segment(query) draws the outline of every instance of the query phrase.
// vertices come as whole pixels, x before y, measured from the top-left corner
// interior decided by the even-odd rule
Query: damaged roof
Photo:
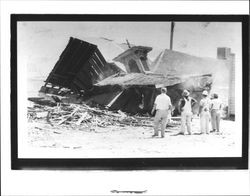
[[[166,75],[169,74],[197,74],[195,75],[201,74],[212,73],[214,74],[221,71],[222,69],[226,71],[227,67],[225,61],[211,58],[199,57],[180,52],[167,49],[166,49],[160,53],[150,66],[150,68],[154,73],[158,73]]]
[[[128,55],[130,55],[131,51],[134,53],[137,53],[137,51],[141,50],[145,52],[146,53],[147,53],[152,50],[152,47],[140,46],[134,46],[128,49],[122,53],[118,55],[118,56],[113,59],[115,61],[119,61],[119,59],[123,58]]]
[[[154,86],[159,85],[170,86],[188,81],[188,79],[197,78],[211,77],[211,74],[197,74],[196,76],[184,74],[178,74],[171,72],[168,74],[162,72],[158,73],[157,72],[153,73],[129,73],[125,74],[115,63],[108,63],[103,56],[96,45],[90,43],[79,39],[70,37],[70,39],[66,47],[60,56],[52,71],[47,78],[45,86],[48,84],[52,84],[52,89],[54,85],[60,88],[67,88],[74,92],[80,93],[89,91],[92,91],[94,86],[107,86],[111,85],[128,86]],[[130,51],[135,51],[142,49],[147,52],[153,49],[151,47],[133,46],[133,47],[122,53],[115,58],[121,57],[125,55]],[[156,62],[155,68],[166,66],[165,64],[159,65]],[[163,60],[164,55],[162,54],[157,60]]]
[[[45,82],[50,83],[56,86],[68,88],[76,92],[81,92],[81,90],[88,90],[92,89],[93,85],[99,81],[109,76],[123,71],[113,63],[107,63],[105,59],[101,53],[96,45],[74,38],[70,37],[70,39],[66,47],[62,53],[59,58],[53,69],[47,78]]]
[[[119,85],[122,86],[153,86],[161,84],[162,85],[167,86],[171,86],[180,83],[184,82],[190,79],[210,78],[212,74],[208,74],[196,76],[187,75],[185,76],[175,76],[171,75],[165,76],[161,74],[151,74],[135,73],[131,73],[129,74],[119,74],[111,76],[95,84],[97,86]]]

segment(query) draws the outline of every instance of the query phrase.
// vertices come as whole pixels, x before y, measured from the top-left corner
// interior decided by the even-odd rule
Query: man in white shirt
[[[205,134],[203,133],[209,134],[209,124],[210,114],[209,110],[210,106],[210,101],[208,97],[208,93],[206,90],[202,92],[202,94],[203,98],[201,99],[200,104],[199,110],[200,120],[201,134]]]
[[[211,117],[212,131],[213,132],[218,131],[216,132],[220,132],[220,124],[221,114],[222,104],[219,98],[218,99],[218,94],[214,93],[213,95],[213,99],[210,102]]]
[[[156,97],[154,104],[154,106],[151,113],[153,114],[156,109],[156,112],[154,120],[154,133],[153,137],[159,136],[158,135],[158,129],[160,122],[161,124],[161,137],[164,138],[165,136],[165,129],[167,124],[168,116],[172,106],[170,97],[167,94],[166,96],[167,89],[165,88],[161,88],[161,94]]]

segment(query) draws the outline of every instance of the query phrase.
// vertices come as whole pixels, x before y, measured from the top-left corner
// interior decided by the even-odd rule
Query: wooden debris
[[[70,104],[58,105],[54,107],[46,106],[44,105],[34,104],[33,107],[28,107],[28,117],[29,121],[44,121],[49,124],[53,126],[70,126],[73,128],[84,128],[88,127],[91,131],[95,131],[99,127],[104,128],[110,126],[134,126],[153,127],[153,121],[152,117],[132,116],[125,113],[121,111],[116,112],[98,108],[90,107],[85,104]]]
[[[88,114],[86,111],[84,114],[83,112],[83,114],[76,123],[76,125],[80,125],[83,120],[86,119],[86,118]]]
[[[61,132],[54,131],[53,133],[57,134],[61,134]]]
[[[48,113],[49,112],[46,111],[42,112],[37,112],[36,117],[38,118],[42,118],[47,117]]]
[[[77,111],[79,107],[76,107],[78,108],[74,108],[76,109],[69,115],[65,117],[60,121],[56,124],[59,125],[66,121],[67,120],[74,115]]]

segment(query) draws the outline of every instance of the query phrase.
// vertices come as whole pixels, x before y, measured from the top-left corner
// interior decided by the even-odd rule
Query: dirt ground
[[[182,135],[174,136],[180,131],[180,124],[166,129],[165,138],[152,138],[153,132],[153,127],[137,127],[127,126],[123,127],[117,126],[112,126],[107,128],[95,127],[88,127],[76,128],[64,125],[55,127],[50,125],[45,122],[29,122],[28,127],[29,145],[35,149],[63,149],[67,153],[73,152],[78,154],[78,157],[87,158],[107,158],[162,157],[230,157],[241,156],[241,130],[236,127],[236,123],[234,121],[222,120],[221,125],[222,134],[211,133],[208,135],[199,135],[199,119],[197,118],[192,120],[192,135]]]

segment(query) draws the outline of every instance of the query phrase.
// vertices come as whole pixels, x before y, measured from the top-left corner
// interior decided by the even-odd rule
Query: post
[[[173,48],[173,39],[174,29],[175,23],[173,22],[171,22],[171,27],[170,40],[170,50],[174,49]]]

